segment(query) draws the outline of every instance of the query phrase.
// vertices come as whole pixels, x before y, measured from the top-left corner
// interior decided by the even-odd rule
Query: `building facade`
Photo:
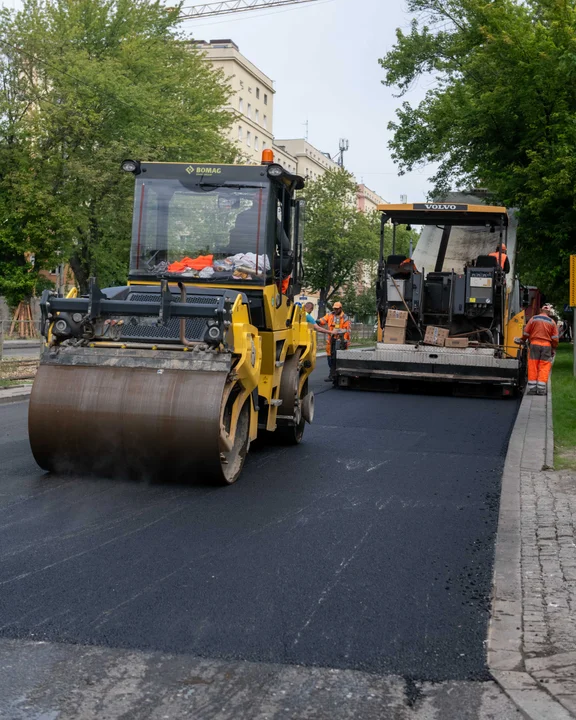
[[[357,206],[360,211],[365,212],[371,212],[376,211],[379,204],[387,204],[387,201],[385,200],[375,192],[362,183],[357,186]]]
[[[263,148],[272,148],[273,138],[273,106],[274,92],[273,81],[243,55],[236,44],[230,39],[202,41],[194,43],[196,48],[202,52],[215,68],[221,69],[232,90],[229,108],[236,113],[236,119],[229,132],[230,139],[237,144],[242,161],[260,163]]]
[[[301,174],[298,165],[298,159],[285,150],[284,148],[280,147],[275,143],[271,146],[274,154],[274,161],[282,165],[287,170],[295,174]]]
[[[274,159],[289,171],[313,180],[318,179],[326,170],[338,167],[336,163],[331,160],[329,155],[317,149],[303,138],[297,139],[274,140],[273,127],[273,105],[275,92],[272,79],[265,74],[240,52],[239,47],[230,39],[217,39],[208,41],[198,41],[193,44],[215,68],[221,69],[232,90],[229,108],[235,113],[236,118],[229,132],[229,139],[238,146],[241,162],[261,163],[262,150],[270,148],[274,151]]]
[[[274,160],[289,171],[310,180],[318,180],[326,171],[337,169],[339,165],[332,160],[329,154],[320,150],[303,138],[275,139],[273,131],[273,107],[275,91],[273,81],[241,53],[238,46],[230,39],[200,41],[194,43],[196,48],[205,53],[206,59],[215,67],[221,69],[232,90],[229,107],[235,114],[235,120],[229,132],[229,137],[238,147],[240,162],[261,163],[262,150],[272,148],[274,155]],[[387,202],[363,183],[357,186],[357,208],[364,212],[375,211],[378,205]],[[354,284],[357,292],[362,292],[372,285],[376,268],[373,263],[359,263]],[[310,300],[316,308],[318,303],[318,294],[304,291],[299,299],[302,303]]]
[[[305,138],[298,139],[276,139],[274,146],[275,155],[278,150],[296,159],[297,163],[297,170],[298,174],[305,178],[316,180],[329,169],[335,169],[339,166],[331,159],[329,155],[319,150],[308,142]]]

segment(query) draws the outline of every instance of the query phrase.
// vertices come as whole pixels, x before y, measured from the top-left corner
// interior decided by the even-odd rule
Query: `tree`
[[[356,205],[356,184],[352,175],[343,169],[328,171],[317,180],[307,183],[302,195],[306,201],[306,220],[304,238],[304,259],[306,283],[312,291],[320,291],[319,312],[324,315],[327,302],[352,279],[359,261],[376,261],[378,256],[379,240],[379,221],[377,217],[360,212]]]
[[[396,231],[395,254],[400,255],[410,256],[410,247],[415,250],[419,237],[419,232],[412,229],[408,230],[405,225],[398,225]],[[385,227],[384,244],[384,256],[392,254],[393,240],[393,227],[388,223]]]
[[[68,260],[82,292],[86,289],[89,276],[97,274],[102,284],[113,284],[126,280],[133,187],[132,177],[120,172],[120,162],[127,157],[166,161],[229,162],[235,158],[235,149],[222,134],[232,121],[234,115],[225,108],[230,91],[221,71],[215,71],[178,31],[179,8],[140,0],[26,0],[20,12],[2,10],[0,38],[0,191],[2,198],[3,223],[0,230],[0,258],[7,252],[13,258],[9,278],[18,286],[22,250],[35,254],[37,268]]]
[[[417,15],[408,34],[398,30],[396,45],[380,62],[386,73],[385,84],[398,87],[402,97],[422,74],[428,74],[436,82],[417,106],[404,101],[390,127],[395,132],[390,146],[402,172],[431,163],[437,164],[434,193],[438,198],[452,186],[489,188],[495,201],[519,208],[519,266],[524,278],[558,299],[566,293],[567,257],[576,246],[576,72],[575,53],[576,8],[573,1],[531,0],[521,3],[511,0],[408,0],[409,10]]]
[[[374,284],[363,288],[358,291],[354,285],[350,284],[343,293],[333,297],[334,301],[337,299],[342,302],[345,311],[354,321],[366,323],[372,320],[376,314],[376,290]]]

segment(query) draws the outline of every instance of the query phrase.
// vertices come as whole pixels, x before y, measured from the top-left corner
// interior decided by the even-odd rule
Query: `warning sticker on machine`
[[[470,287],[492,287],[492,277],[470,277]]]

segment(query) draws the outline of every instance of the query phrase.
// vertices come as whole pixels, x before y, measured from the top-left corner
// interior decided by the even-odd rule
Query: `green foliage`
[[[398,225],[396,231],[395,254],[400,255],[410,256],[410,244],[412,241],[412,250],[415,250],[419,237],[419,233],[414,230],[407,230],[406,225]],[[384,245],[384,252],[385,256],[392,254],[393,240],[393,227],[389,224],[385,226]]]
[[[133,178],[119,171],[120,162],[127,157],[164,161],[230,162],[236,150],[222,135],[233,119],[225,108],[230,92],[222,73],[214,70],[178,32],[179,6],[169,8],[157,2],[133,0],[26,0],[20,12],[2,10],[0,19],[0,258],[11,258],[6,268],[8,281],[19,293],[30,294],[33,285],[22,280],[22,256],[25,251],[36,254],[35,271],[68,259],[82,291],[90,275],[97,274],[102,285],[121,283],[127,276]]]
[[[368,323],[373,321],[376,315],[376,290],[374,285],[363,289],[358,292],[353,284],[350,284],[343,293],[333,297],[333,301],[339,300],[343,303],[344,311],[356,322]]]
[[[495,0],[409,0],[408,9],[417,16],[407,34],[398,29],[396,45],[380,62],[386,73],[386,85],[397,86],[403,96],[424,73],[436,81],[418,106],[405,101],[397,112],[398,120],[390,125],[395,134],[390,146],[402,172],[431,163],[437,164],[434,196],[439,197],[451,187],[489,187],[495,200],[520,209],[518,264],[525,282],[538,285],[550,298],[560,301],[566,296],[567,257],[576,247],[576,9],[574,2]]]
[[[304,239],[305,250],[304,257],[306,284],[312,291],[320,291],[320,307],[322,312],[327,302],[353,278],[359,262],[376,260],[378,256],[379,240],[379,217],[358,211],[356,203],[356,184],[353,175],[342,169],[328,171],[317,180],[307,183],[303,195],[306,201],[306,219]]]
[[[560,468],[567,468],[576,469],[576,416],[574,409],[576,402],[576,379],[573,372],[573,345],[566,343],[560,343],[552,370],[553,414],[555,449],[555,467]]]

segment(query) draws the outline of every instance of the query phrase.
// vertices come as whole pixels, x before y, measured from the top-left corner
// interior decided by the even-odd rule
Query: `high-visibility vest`
[[[504,269],[507,258],[507,254],[503,252],[501,254],[497,251],[494,252],[490,253],[489,252],[489,256],[494,257],[498,260],[499,256],[500,258],[500,262],[502,269]]]

